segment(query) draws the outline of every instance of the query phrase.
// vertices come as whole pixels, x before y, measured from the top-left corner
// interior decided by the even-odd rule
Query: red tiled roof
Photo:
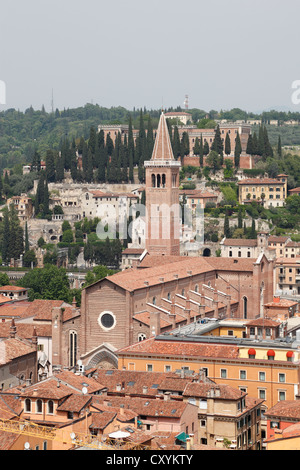
[[[74,412],[78,413],[84,408],[91,402],[92,398],[91,396],[76,394],[72,394],[64,400],[62,404],[60,404],[57,408],[58,411],[67,411]]]
[[[16,338],[8,338],[0,342],[0,364],[6,364],[14,359],[19,357],[25,355],[35,352],[36,350],[34,346],[20,339]]]
[[[276,179],[268,178],[248,178],[250,179],[245,179],[238,182],[239,185],[258,185],[271,184],[282,185],[285,183],[281,181]]]
[[[8,292],[13,291],[18,292],[26,290],[29,290],[25,288],[12,285],[4,285],[6,286],[1,286],[0,288],[0,292],[5,291],[3,292]]]
[[[257,239],[238,239],[226,238],[224,242],[224,245],[227,246],[250,246],[254,247],[257,246]]]
[[[126,353],[135,354],[146,354],[162,356],[166,355],[168,356],[175,355],[173,356],[192,357],[205,357],[226,358],[233,359],[239,357],[239,350],[238,346],[213,344],[197,343],[180,341],[180,342],[175,341],[159,340],[154,338],[150,338],[121,349],[116,354],[122,355],[126,355]]]
[[[266,417],[270,417],[287,418],[300,420],[300,405],[299,400],[283,400],[285,401],[280,401],[270,408],[265,412]]]

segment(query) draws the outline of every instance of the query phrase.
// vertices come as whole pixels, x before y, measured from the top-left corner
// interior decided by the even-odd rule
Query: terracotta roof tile
[[[171,356],[171,355],[191,357],[205,357],[228,358],[239,358],[239,348],[236,346],[229,345],[209,344],[187,342],[179,341],[181,342],[163,340],[152,338],[150,338],[127,347],[120,349],[117,353],[121,355],[128,353],[132,354],[136,353],[141,354],[139,353],[162,356],[166,355]]]
[[[78,413],[84,408],[86,408],[89,403],[91,402],[92,398],[92,397],[88,395],[73,394],[69,396],[57,407],[58,412],[59,411],[66,411]]]
[[[0,342],[0,364],[6,364],[12,360],[19,357],[32,353],[36,352],[35,346],[17,338],[8,338]]]
[[[297,400],[286,400],[284,401],[280,401],[270,408],[265,412],[266,417],[270,417],[287,418],[293,419],[300,420],[300,402]]]

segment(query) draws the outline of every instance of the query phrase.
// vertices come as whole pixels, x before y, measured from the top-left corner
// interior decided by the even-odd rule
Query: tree
[[[227,132],[225,139],[225,153],[227,156],[230,155],[231,151],[231,144],[229,135]]]
[[[243,220],[242,209],[243,208],[239,207],[238,212],[238,227],[240,230],[243,226]]]
[[[46,155],[46,162],[45,160],[46,166],[46,176],[48,181],[50,182],[54,182],[55,180],[55,162],[54,151],[50,149],[48,149]]]
[[[248,140],[247,143],[246,152],[248,155],[252,155],[254,154],[253,151],[253,139],[252,134],[249,134]]]
[[[195,146],[194,144],[193,151],[194,155],[199,156],[200,154],[200,145],[198,137],[196,137],[195,142]]]
[[[65,269],[51,265],[47,265],[43,268],[35,268],[24,275],[22,279],[19,281],[19,285],[29,289],[29,300],[31,301],[35,299],[42,299],[63,300],[70,303],[72,300],[69,287],[69,281]]]
[[[9,222],[8,209],[4,210],[3,223],[3,231],[2,250],[1,248],[2,254],[2,259],[4,263],[8,263],[10,260],[10,227]]]
[[[240,162],[240,157],[242,150],[240,138],[238,131],[237,134],[235,141],[234,161],[236,169],[237,168],[239,168]]]
[[[281,137],[279,134],[278,138],[277,149],[278,156],[281,160],[282,156],[282,150],[281,141]]]
[[[0,272],[0,286],[3,286],[10,285],[10,281],[9,277],[6,273]]]
[[[24,244],[25,254],[28,250],[29,252],[29,244],[28,229],[28,225],[26,220],[25,227],[25,239]]]
[[[37,259],[34,250],[27,250],[24,255],[23,260],[23,265],[26,267],[31,267],[31,266],[35,267],[37,264]]]
[[[255,221],[256,220],[252,219],[252,223],[251,230],[249,238],[251,239],[255,239],[257,238],[257,234],[255,225]]]
[[[209,153],[209,145],[207,141],[205,140],[203,148],[203,152],[206,157]]]
[[[220,156],[223,156],[223,144],[220,131],[219,125],[218,124],[215,130],[215,134],[214,139],[212,144],[211,149],[212,150],[216,151]]]
[[[230,238],[231,232],[230,233],[229,219],[227,210],[225,215],[224,222],[224,235],[226,238]]]
[[[220,169],[222,165],[222,161],[221,160],[222,158],[216,151],[212,150],[209,154],[206,160],[207,165],[211,167],[212,167],[213,171],[215,172]]]
[[[180,138],[178,128],[177,126],[174,127],[173,144],[173,154],[176,161],[181,154],[181,149]]]
[[[203,141],[202,135],[201,133],[199,148],[199,159],[200,167],[203,167],[203,158],[204,154]]]

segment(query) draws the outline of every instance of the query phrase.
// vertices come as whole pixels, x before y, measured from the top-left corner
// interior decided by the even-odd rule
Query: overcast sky
[[[107,107],[116,106],[156,109],[161,107],[184,106],[185,95],[189,96],[189,107],[210,110],[230,109],[236,107],[255,112],[273,108],[300,112],[300,106],[292,103],[292,82],[300,79],[300,0],[126,0],[0,0],[0,79],[6,83],[6,105],[0,105],[0,110],[13,107],[23,111],[31,105],[38,110],[44,104],[47,111],[51,110],[52,88],[55,108],[73,108],[91,102]]]

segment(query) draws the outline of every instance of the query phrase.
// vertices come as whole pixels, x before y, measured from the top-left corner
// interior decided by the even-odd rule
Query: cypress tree
[[[243,226],[242,208],[240,207],[239,206],[238,215],[238,228],[242,228]]]
[[[277,147],[278,156],[281,160],[282,156],[282,150],[281,141],[281,137],[279,134],[278,138],[278,142]]]
[[[173,145],[173,150],[174,158],[177,160],[181,153],[181,149],[180,138],[178,128],[176,125],[174,128]]]
[[[194,155],[199,156],[200,154],[200,145],[198,137],[196,137],[195,142],[195,144],[193,150]]]
[[[10,253],[9,249],[10,239],[10,229],[8,211],[7,209],[4,210],[3,223],[3,231],[2,250],[2,258],[4,262],[4,263],[8,263],[10,259]]]
[[[256,220],[252,219],[252,223],[250,235],[250,239],[255,239],[257,238],[257,234],[255,225],[255,221]]]
[[[248,140],[247,142],[246,153],[249,155],[253,155],[253,138],[251,134],[249,134]]]
[[[25,227],[25,235],[24,248],[25,252],[29,251],[29,242],[28,229],[28,225],[26,220]]]
[[[105,172],[106,168],[106,156],[105,154],[106,150],[104,146],[104,144],[102,144],[99,151],[99,164],[97,174],[97,178],[98,182],[104,183],[106,180],[106,176]]]
[[[228,213],[226,212],[224,220],[224,235],[226,238],[230,238],[230,233],[229,220]]]
[[[229,135],[227,132],[225,140],[225,153],[227,156],[230,155],[231,151],[231,144]]]
[[[239,168],[240,162],[240,156],[242,151],[240,137],[239,138],[239,134],[237,131],[237,135],[235,141],[235,146],[234,159],[235,167],[238,168]]]
[[[203,152],[206,157],[209,153],[209,145],[207,141],[204,142],[203,151]]]
[[[199,158],[200,166],[203,167],[203,157],[204,153],[203,142],[203,138],[201,133],[200,143]]]
[[[43,203],[43,214],[45,215],[49,214],[49,197],[48,182],[46,177],[45,180],[44,186]]]
[[[256,132],[254,132],[252,142],[253,151],[253,155],[258,155],[258,141]]]
[[[35,200],[35,216],[36,216],[41,212],[43,212],[44,194],[44,182],[45,176],[44,178],[44,174],[42,171],[37,187],[36,195]]]
[[[46,154],[46,161],[45,159],[46,165],[46,174],[48,181],[53,182],[55,181],[55,163],[54,154],[53,150],[49,149]]]
[[[128,149],[129,161],[129,165],[132,165],[132,182],[133,180],[133,167],[135,159],[134,154],[134,142],[132,124],[132,119],[130,115],[129,120],[128,141]]]
[[[211,149],[212,150],[216,151],[219,155],[223,156],[223,144],[220,131],[219,125],[218,124],[215,130],[215,134],[214,139],[212,144]]]

